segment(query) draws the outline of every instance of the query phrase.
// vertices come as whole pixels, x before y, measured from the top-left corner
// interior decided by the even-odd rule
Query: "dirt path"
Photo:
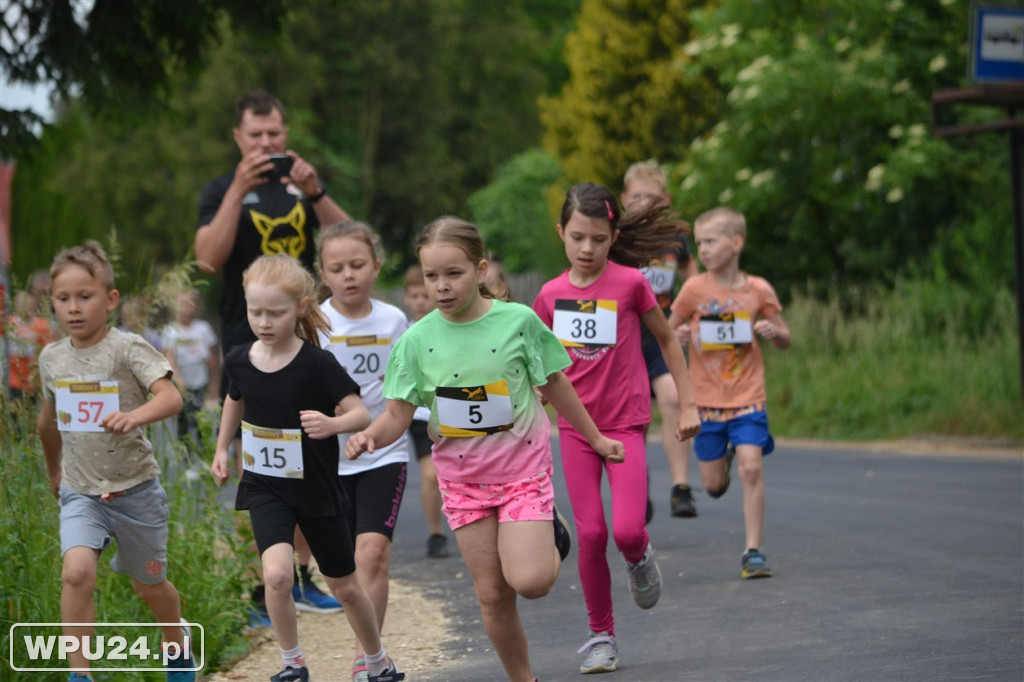
[[[414,673],[440,669],[452,661],[437,643],[455,636],[444,613],[443,605],[424,596],[415,588],[392,579],[383,639],[388,650],[403,672]],[[317,682],[344,682],[351,679],[351,664],[355,648],[355,640],[344,614],[325,615],[300,613],[298,622],[300,642],[309,665],[311,678]],[[251,652],[230,670],[203,677],[204,682],[264,682],[281,669],[280,651],[269,628],[253,634]]]

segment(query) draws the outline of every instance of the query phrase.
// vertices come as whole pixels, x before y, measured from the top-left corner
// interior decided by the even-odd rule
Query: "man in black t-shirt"
[[[293,151],[286,149],[288,127],[284,123],[284,108],[278,100],[266,92],[254,91],[242,96],[237,105],[233,135],[242,157],[233,171],[207,183],[200,198],[198,224],[194,246],[200,268],[207,273],[224,272],[220,309],[222,347],[225,354],[236,345],[256,339],[248,326],[241,274],[258,256],[286,253],[300,260],[312,273],[316,254],[314,232],[318,227],[343,221],[349,217],[326,192],[314,167]],[[274,168],[271,154],[286,154],[292,160],[288,175],[270,174]],[[222,395],[227,389],[227,383],[222,382]]]
[[[278,99],[263,91],[252,91],[242,96],[236,106],[233,136],[242,157],[234,170],[206,184],[199,202],[198,228],[194,239],[194,249],[200,270],[212,274],[223,270],[222,294],[219,309],[221,320],[221,346],[225,357],[232,348],[256,340],[248,323],[242,279],[243,272],[259,256],[283,253],[293,256],[313,273],[316,256],[315,231],[319,226],[341,222],[349,217],[327,193],[314,167],[295,152],[286,148],[288,129],[284,122],[284,107]],[[341,610],[340,603],[320,590],[311,579],[308,567],[311,554],[302,534],[298,530],[294,536],[300,570],[294,593],[297,609],[329,613]],[[261,610],[262,588],[262,584],[253,591],[256,608],[252,621],[270,625]],[[286,173],[279,173],[271,155],[288,155],[282,168],[291,167]],[[222,369],[221,397],[227,394],[229,381]],[[242,471],[240,457],[236,457],[239,477]],[[236,437],[236,453],[241,450]]]

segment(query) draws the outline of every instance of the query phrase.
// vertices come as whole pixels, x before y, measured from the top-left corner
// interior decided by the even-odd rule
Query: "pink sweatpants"
[[[608,534],[601,492],[603,471],[607,471],[612,500],[612,530],[616,548],[630,564],[641,560],[649,540],[645,524],[647,492],[647,468],[643,425],[618,431],[602,431],[606,436],[624,442],[625,462],[609,464],[591,448],[585,439],[572,429],[559,429],[559,442],[564,478],[572,507],[577,535],[578,568],[588,613],[590,630],[596,633],[605,632],[614,635],[611,575],[606,553]]]

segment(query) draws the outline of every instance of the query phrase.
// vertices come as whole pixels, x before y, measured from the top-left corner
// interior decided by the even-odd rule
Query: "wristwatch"
[[[319,191],[314,194],[307,197],[309,203],[314,204],[321,200],[327,193],[327,189],[322,183],[319,187]]]

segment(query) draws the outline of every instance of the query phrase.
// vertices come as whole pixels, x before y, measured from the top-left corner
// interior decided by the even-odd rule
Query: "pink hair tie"
[[[614,213],[611,204],[609,200],[604,200],[608,213],[608,217],[609,221],[614,222]]]

